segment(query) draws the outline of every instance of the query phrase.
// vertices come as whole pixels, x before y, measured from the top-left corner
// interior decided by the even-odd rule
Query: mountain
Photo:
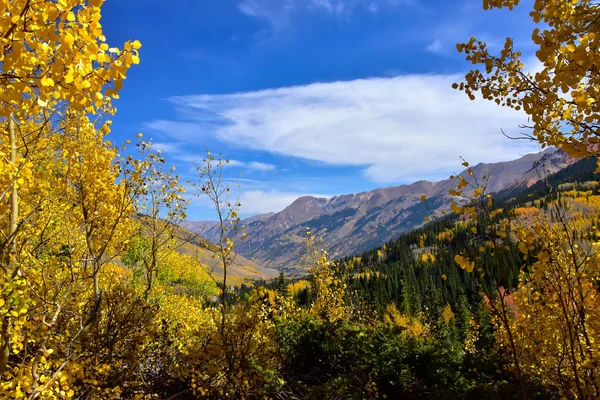
[[[336,196],[328,199],[309,196],[300,197],[280,212],[251,217],[243,221],[248,238],[237,246],[238,253],[263,266],[295,275],[303,270],[299,255],[303,251],[307,230],[322,238],[331,256],[338,257],[359,253],[380,245],[424,224],[424,217],[430,216],[430,209],[436,216],[449,207],[450,197],[448,191],[457,187],[457,178],[433,182],[421,180],[412,184],[376,189],[372,191]],[[539,153],[526,155],[516,160],[489,164],[481,163],[472,167],[473,175],[479,179],[486,177],[487,192],[492,193],[511,188],[529,187],[544,177],[552,174],[572,164],[573,160],[560,150],[551,148]],[[214,241],[218,234],[218,226],[213,223],[188,221],[185,226],[191,230],[198,231],[209,240]],[[473,179],[466,169],[459,175],[469,182]],[[422,195],[428,196],[427,205],[420,199]]]

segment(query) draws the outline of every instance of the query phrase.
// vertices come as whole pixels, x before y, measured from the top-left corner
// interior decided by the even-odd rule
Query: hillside
[[[259,264],[292,274],[302,271],[303,267],[298,264],[298,255],[303,249],[306,230],[310,231],[323,239],[333,257],[341,257],[370,249],[423,225],[423,218],[430,214],[419,197],[427,195],[429,208],[437,215],[448,207],[450,198],[448,191],[456,187],[457,179],[448,179],[437,182],[420,181],[407,185],[376,189],[372,191],[338,196],[329,199],[307,196],[299,198],[281,212],[256,216],[243,220],[249,239],[237,248],[239,253]],[[489,164],[481,163],[473,167],[474,176],[481,178],[487,176],[487,192],[494,193],[508,188],[517,189],[530,187],[543,177],[557,172],[574,162],[561,151],[551,148],[539,153],[526,155],[516,160]],[[211,240],[215,240],[217,233],[214,223],[189,221],[184,225]],[[466,170],[459,175],[468,181],[472,179]]]
[[[531,260],[523,256],[513,241],[508,241],[501,268],[505,273],[499,278],[495,264],[500,259],[487,250],[484,254],[486,279],[478,282],[471,273],[467,273],[456,264],[454,257],[472,247],[472,236],[468,226],[457,222],[458,217],[450,213],[447,217],[436,220],[373,249],[342,259],[342,263],[348,263],[360,258],[363,267],[372,272],[369,280],[359,274],[352,282],[352,286],[360,292],[364,299],[374,304],[379,312],[383,312],[388,304],[393,301],[409,313],[420,312],[428,303],[451,304],[454,309],[459,308],[460,297],[465,295],[470,299],[477,297],[483,283],[489,294],[498,280],[504,287],[514,289],[518,287],[520,269],[531,266]],[[556,191],[561,192],[563,205],[569,218],[576,217],[581,210],[586,210],[585,219],[594,220],[600,214],[600,206],[589,198],[598,196],[599,192],[597,183],[600,177],[595,171],[598,161],[594,158],[577,161],[550,177],[545,182],[539,181],[531,186],[517,185],[496,194],[496,208],[503,211],[497,215],[498,220],[534,212],[543,212],[556,197]],[[433,254],[434,258],[423,261],[421,254]]]
[[[213,257],[214,253],[211,249],[211,244],[205,239],[182,227],[178,227],[176,234],[184,244],[178,248],[179,253],[191,255],[197,258],[202,265],[206,266],[207,270],[213,272],[215,276],[222,276],[223,270],[217,259]],[[232,282],[238,284],[248,280],[269,279],[277,276],[278,271],[268,268],[263,267],[239,254],[234,255],[233,262],[227,270]]]

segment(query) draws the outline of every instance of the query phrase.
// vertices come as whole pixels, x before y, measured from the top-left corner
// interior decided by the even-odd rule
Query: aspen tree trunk
[[[11,279],[13,272],[11,265],[14,260],[10,259],[14,256],[16,233],[18,226],[18,216],[19,208],[17,187],[13,181],[10,208],[10,223],[8,235],[9,239],[8,248],[8,255],[5,268],[6,280]],[[0,343],[0,376],[5,371],[8,363],[9,354],[10,350],[9,345],[10,316],[5,316],[2,321]],[[16,166],[17,162],[17,149],[14,118],[11,114],[8,121],[9,141],[11,153],[10,158],[11,165]]]
[[[15,249],[15,238],[18,225],[18,217],[19,209],[17,188],[13,181],[11,197],[10,220],[10,227],[9,234],[10,242],[9,246],[11,255],[13,254]],[[14,120],[11,114],[9,121],[9,136],[11,152],[11,157],[10,161],[13,166],[16,166],[17,162],[17,149]]]

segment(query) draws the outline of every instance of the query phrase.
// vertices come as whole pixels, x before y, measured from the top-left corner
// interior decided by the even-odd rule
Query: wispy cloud
[[[233,190],[235,199],[241,203],[240,212],[243,216],[248,216],[273,212],[277,212],[281,211],[290,205],[300,197],[309,195],[315,197],[328,198],[332,196],[326,195],[306,193],[296,191],[284,191],[276,189],[252,189],[243,191]],[[210,206],[210,202],[204,195],[191,198],[191,207],[205,207]]]
[[[320,11],[325,11],[331,14],[338,15],[348,15],[358,9],[363,9],[375,13],[387,7],[412,4],[414,0],[309,0],[304,2],[310,8]]]
[[[229,165],[244,168],[249,170],[262,171],[273,171],[277,168],[275,165],[261,162],[253,161],[249,162],[245,162],[237,160],[229,160]]]
[[[426,50],[429,52],[436,54],[447,54],[448,51],[444,41],[438,38],[434,40],[426,46]]]
[[[310,194],[295,192],[283,192],[275,190],[266,191],[258,190],[250,190],[241,194],[240,199],[241,206],[240,211],[245,214],[259,214],[271,212],[279,212],[294,202],[297,198]],[[316,197],[330,197],[325,195],[311,194]]]
[[[262,171],[272,171],[276,169],[276,166],[272,164],[265,163],[259,162],[253,162],[255,161],[247,163],[247,167],[251,169]]]
[[[198,125],[192,122],[178,122],[174,121],[157,119],[158,120],[153,120],[144,124],[144,129],[155,132],[164,132],[168,131],[170,139],[174,136],[183,141],[196,141],[200,139],[200,132],[198,128]],[[164,146],[171,146],[174,144],[160,143]],[[162,150],[166,152],[168,150]]]
[[[293,0],[242,0],[238,5],[239,10],[246,15],[266,21],[274,31],[280,31],[290,26],[290,14],[294,7],[294,3]]]
[[[163,153],[165,153],[170,160],[168,161],[175,161],[188,163],[192,163],[197,162],[200,156],[193,154],[188,153],[183,150],[181,145],[177,143],[172,143],[156,142],[153,144],[153,148],[159,150]]]
[[[428,41],[424,49],[428,52],[442,56],[452,56],[461,57],[456,50],[456,44],[468,41],[470,37],[475,36],[477,39],[485,41],[491,51],[495,51],[501,48],[504,43],[497,37],[489,33],[489,21],[486,19],[489,14],[480,14],[481,0],[465,0],[462,6],[456,8],[452,15],[449,16],[438,23],[433,24],[431,29],[423,30],[424,36]]]
[[[176,97],[171,100],[189,116],[197,115],[196,121],[173,121],[175,131],[181,124],[195,124],[197,132],[211,130],[221,142],[246,149],[266,151],[274,154],[298,157],[334,165],[362,166],[367,177],[376,182],[396,182],[417,179],[436,179],[457,166],[459,154],[473,162],[492,162],[516,158],[524,152],[536,150],[506,139],[500,132],[501,127],[508,133],[516,133],[519,124],[526,122],[525,115],[483,100],[472,102],[463,94],[451,88],[451,84],[462,79],[461,75],[407,75],[394,77],[335,82],[223,95],[203,95]],[[159,125],[165,135],[182,138],[169,128],[169,123],[164,121]],[[221,119],[216,129],[213,124],[216,115]],[[205,123],[203,118],[208,118],[209,124]],[[215,114],[207,117],[208,111]]]
[[[429,34],[431,37],[429,42],[425,47],[425,51],[442,56],[459,56],[459,54],[456,50],[456,43],[465,41],[470,37],[468,32],[472,30],[474,21],[466,14],[456,18],[460,18],[461,23],[445,23],[438,26],[431,30]]]
[[[281,31],[291,26],[291,17],[294,11],[323,12],[333,16],[347,18],[351,16],[356,10],[361,9],[374,13],[381,11],[383,9],[394,6],[412,4],[414,0],[243,0],[238,3],[238,7],[241,12],[249,16],[257,18],[268,23],[273,31]]]
[[[155,142],[153,145],[154,148],[166,154],[174,160],[181,162],[194,163],[202,160],[202,156],[186,151],[181,143],[173,143]],[[276,170],[276,166],[272,164],[255,161],[246,161],[248,162],[231,159],[228,161],[228,165],[234,167],[241,168],[245,170],[259,171],[263,171],[263,172]],[[173,126],[179,126],[176,122]],[[163,127],[163,123],[157,126]],[[151,127],[153,124],[149,124]],[[166,121],[163,122],[168,124]]]

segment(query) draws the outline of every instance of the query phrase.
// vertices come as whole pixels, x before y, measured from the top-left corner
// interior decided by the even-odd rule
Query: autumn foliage
[[[139,63],[140,42],[133,40],[114,47],[106,42],[100,22],[102,0],[0,1],[0,397],[20,399],[283,398],[495,398],[551,397],[588,399],[600,396],[600,302],[599,291],[600,199],[597,182],[569,182],[536,199],[510,203],[486,193],[486,176],[478,177],[464,160],[469,175],[459,177],[447,210],[451,216],[362,256],[337,261],[329,259],[324,244],[309,233],[303,262],[309,267],[307,276],[233,288],[227,274],[235,258],[235,245],[244,238],[238,206],[221,174],[227,161],[208,152],[192,185],[216,205],[221,233],[218,243],[206,246],[216,264],[208,265],[189,249],[195,236],[179,227],[186,215],[187,196],[176,172],[141,134],[120,145],[108,140],[115,101],[131,66]],[[454,88],[524,112],[531,118],[526,135],[544,146],[559,146],[572,157],[597,157],[599,132],[600,6],[592,0],[535,0],[531,17],[540,27],[531,33],[541,70],[531,74],[509,38],[499,56],[490,53],[485,43],[474,39],[457,47],[479,70],[473,70]],[[519,0],[484,0],[484,8],[517,7]]]
[[[514,294],[516,310],[505,311],[503,296],[499,296],[502,326],[498,333],[512,355],[513,364],[521,378],[523,397],[527,397],[526,379],[539,377],[545,384],[555,388],[562,398],[590,398],[599,396],[599,363],[595,340],[598,334],[598,269],[595,227],[589,222],[595,219],[595,195],[573,191],[558,194],[545,213],[530,207],[515,210],[515,219],[499,223],[488,221],[489,236],[494,246],[502,246],[501,241],[514,237],[523,256],[535,260],[530,268],[521,272],[521,282]],[[559,1],[538,1],[534,3],[530,16],[539,27],[532,32],[532,40],[538,48],[536,57],[541,66],[538,72],[529,72],[533,66],[524,65],[522,53],[514,49],[514,42],[509,37],[499,55],[490,54],[485,43],[473,38],[467,43],[457,45],[458,50],[465,53],[468,61],[484,66],[484,71],[474,70],[467,74],[465,82],[453,85],[474,99],[476,93],[503,106],[525,111],[530,119],[527,136],[544,146],[557,146],[573,157],[597,156],[599,125],[598,91],[600,86],[597,73],[600,63],[598,50],[600,9],[597,3],[589,0]],[[516,7],[520,1],[484,1],[484,8]],[[490,211],[480,208],[480,215]]]

